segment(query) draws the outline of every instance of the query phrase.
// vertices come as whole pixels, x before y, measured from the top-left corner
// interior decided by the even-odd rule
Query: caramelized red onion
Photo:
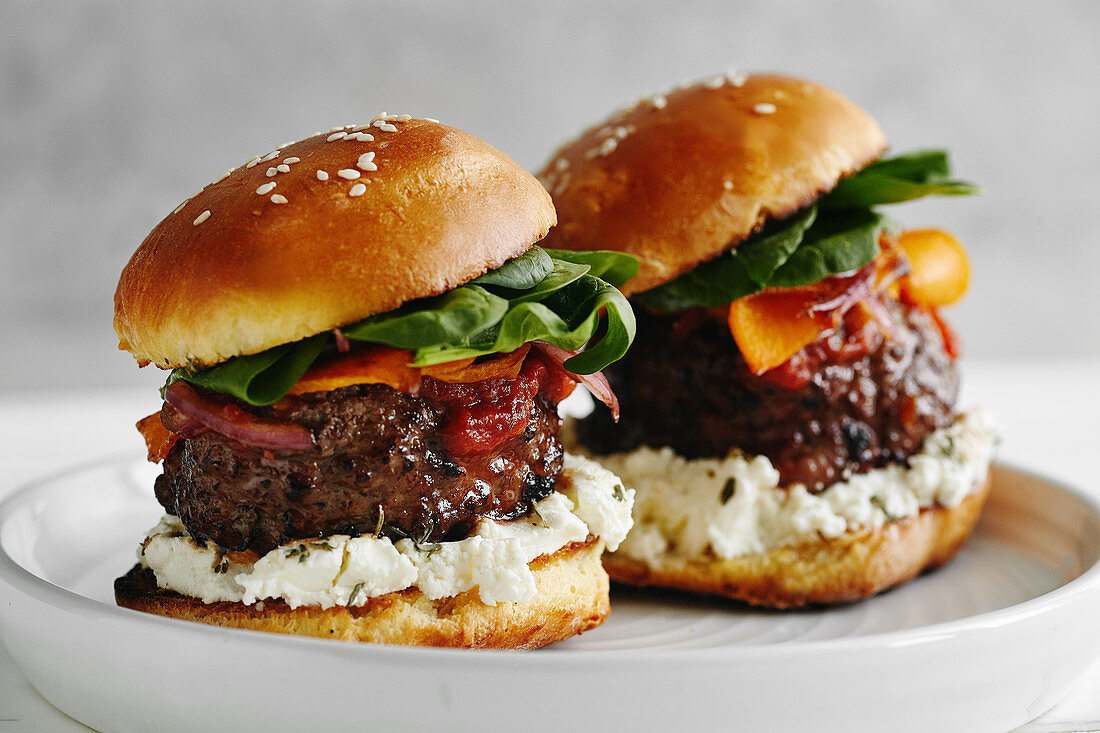
[[[588,388],[595,398],[604,404],[610,409],[613,420],[618,423],[620,413],[618,400],[611,388],[606,376],[601,372],[585,375],[578,375],[564,369],[563,363],[571,357],[576,355],[580,351],[569,351],[545,342],[537,341],[533,343],[533,347],[563,369],[570,378]]]
[[[885,305],[878,296],[900,277],[908,272],[908,265],[893,249],[889,249],[877,260],[869,263],[851,275],[829,278],[816,285],[821,291],[821,298],[808,308],[808,312],[834,312],[838,319],[857,303],[861,302],[889,338],[896,338],[897,331]]]
[[[340,328],[334,328],[333,333],[338,352],[341,353],[348,353],[350,350],[350,343],[346,337],[342,332]]]
[[[229,402],[224,402],[204,395],[185,382],[177,381],[167,387],[164,393],[165,401],[189,421],[183,429],[190,432],[197,428],[195,422],[208,429],[245,444],[264,449],[279,450],[308,451],[315,448],[313,435],[307,428],[289,421],[258,417]]]

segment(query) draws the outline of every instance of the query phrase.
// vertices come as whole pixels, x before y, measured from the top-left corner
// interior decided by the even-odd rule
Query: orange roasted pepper
[[[810,310],[819,294],[811,287],[807,287],[767,290],[738,299],[731,304],[728,317],[729,327],[738,347],[752,372],[758,376],[784,363],[808,345],[817,340],[822,332],[833,326],[833,316],[826,312],[814,312]]]
[[[731,304],[728,316],[730,331],[753,374],[760,375],[785,363],[836,325],[840,312],[812,310],[823,298],[823,283],[801,287],[767,290],[739,299]],[[936,308],[957,302],[966,292],[969,281],[969,265],[964,248],[952,235],[942,230],[925,229],[908,231],[898,237],[896,245],[909,261],[910,271],[895,282],[891,281],[897,256],[887,245],[876,263],[875,289],[914,305],[926,308],[935,313]],[[957,352],[957,340],[945,331],[944,339],[952,356]],[[889,323],[881,323],[888,333]]]
[[[409,365],[413,357],[412,352],[383,346],[370,348],[352,353],[328,363],[310,368],[290,389],[289,394],[326,391],[357,384],[382,383],[401,391],[408,391],[416,387],[420,380],[419,370]]]
[[[911,272],[899,280],[901,296],[905,301],[913,304],[934,307],[950,305],[960,300],[968,288],[970,269],[966,252],[958,240],[946,231],[934,229],[904,231],[898,238],[897,243],[910,262]]]
[[[156,463],[162,462],[179,436],[165,428],[161,420],[161,413],[158,411],[138,421],[136,427],[146,441],[148,462]]]
[[[492,378],[517,378],[530,346],[526,344],[517,350],[479,362],[473,358],[458,360],[420,368],[411,366],[413,355],[411,351],[382,346],[371,346],[310,369],[290,390],[290,394],[325,391],[358,384],[382,383],[405,393],[414,390],[425,376],[449,382],[472,382]]]

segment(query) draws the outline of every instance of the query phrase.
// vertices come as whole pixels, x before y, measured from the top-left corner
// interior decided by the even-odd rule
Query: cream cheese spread
[[[998,432],[990,418],[978,409],[961,415],[956,422],[927,436],[919,453],[910,457],[908,466],[894,465],[851,476],[818,493],[810,493],[803,484],[779,487],[779,474],[765,456],[732,455],[723,459],[684,459],[669,448],[653,449],[644,447],[628,453],[600,457],[600,462],[637,491],[634,512],[635,527],[618,552],[657,565],[663,556],[698,557],[709,551],[721,559],[758,554],[814,536],[832,538],[861,527],[876,528],[891,520],[917,515],[921,508],[934,506],[955,507],[984,481],[998,440]]]
[[[318,539],[296,541],[274,549],[253,563],[237,563],[222,555],[213,544],[200,545],[192,539],[177,517],[167,515],[149,532],[139,551],[139,563],[153,571],[159,586],[208,602],[229,601],[252,604],[267,598],[281,599],[293,608],[305,605],[322,607],[360,605],[371,598],[415,586],[431,600],[454,596],[476,587],[483,603],[528,602],[537,591],[529,563],[539,556],[552,554],[569,543],[585,540],[591,534],[601,538],[611,550],[618,547],[630,529],[634,492],[626,489],[616,476],[588,458],[566,454],[557,490],[535,505],[536,510],[524,518],[503,523],[483,518],[469,537],[453,542],[419,543],[407,538],[392,542],[388,537],[333,535]]]

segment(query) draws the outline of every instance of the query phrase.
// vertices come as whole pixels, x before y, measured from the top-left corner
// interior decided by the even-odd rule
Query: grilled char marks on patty
[[[155,482],[157,500],[199,539],[208,539],[229,550],[252,550],[262,554],[290,540],[340,533],[373,532],[381,515],[394,536],[406,535],[433,541],[466,537],[480,516],[507,520],[528,514],[532,502],[550,494],[562,464],[562,449],[557,437],[561,422],[554,407],[532,390],[515,396],[524,412],[521,425],[488,453],[460,455],[447,448],[455,439],[446,430],[448,407],[375,383],[288,398],[293,406],[288,410],[251,408],[259,414],[280,416],[309,428],[319,448],[315,452],[267,451],[242,444],[212,431],[177,440],[164,462],[164,472]],[[161,418],[170,430],[180,417],[167,403]]]
[[[669,446],[687,458],[724,457],[734,449],[768,457],[779,471],[783,485],[799,482],[818,491],[850,474],[905,461],[918,450],[927,435],[953,421],[959,378],[938,326],[930,314],[891,300],[884,300],[894,334],[886,339],[881,327],[853,308],[835,332],[805,349],[788,364],[756,377],[749,371],[723,319],[714,313],[656,314],[638,307],[638,336],[626,357],[605,370],[621,404],[621,420],[616,426],[602,409],[578,424],[578,439],[596,454],[630,451],[640,446]]]

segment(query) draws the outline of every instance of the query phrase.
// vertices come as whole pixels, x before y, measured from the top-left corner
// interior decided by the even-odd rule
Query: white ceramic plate
[[[156,468],[129,461],[103,464],[39,482],[0,504],[0,631],[3,641],[35,688],[62,711],[102,731],[311,730],[425,729],[470,730],[780,730],[1003,731],[1037,716],[1057,703],[1100,650],[1100,507],[1071,490],[1021,471],[998,467],[988,508],[975,537],[951,565],[890,593],[845,607],[793,613],[760,612],[735,604],[680,595],[615,591],[611,618],[600,628],[550,649],[524,653],[378,647],[217,628],[145,615],[113,605],[111,582],[133,564],[136,543],[160,513],[150,490]]]

